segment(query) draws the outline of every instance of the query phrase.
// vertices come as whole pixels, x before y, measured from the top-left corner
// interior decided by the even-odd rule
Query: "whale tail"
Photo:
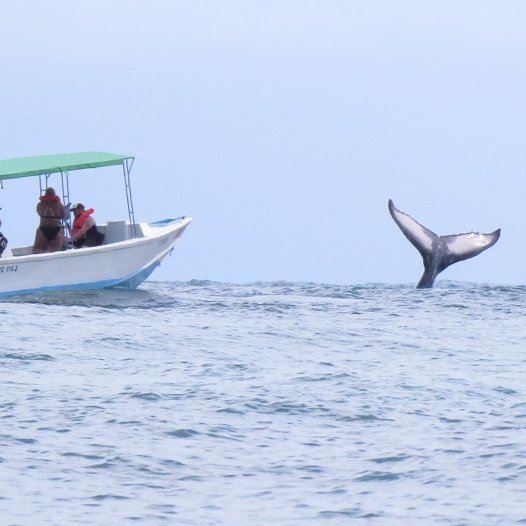
[[[453,235],[439,236],[420,224],[408,215],[398,210],[390,198],[388,205],[390,213],[396,223],[406,237],[420,253],[423,259],[424,272],[416,288],[431,288],[438,274],[454,263],[474,257],[495,244],[500,236],[500,228],[489,234],[474,232]]]

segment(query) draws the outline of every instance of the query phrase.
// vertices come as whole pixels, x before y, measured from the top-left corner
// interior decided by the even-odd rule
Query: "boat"
[[[97,229],[105,235],[103,244],[95,247],[73,248],[71,244],[65,243],[64,250],[35,254],[32,246],[7,247],[0,258],[0,297],[56,291],[74,291],[115,287],[135,289],[148,278],[166,256],[171,254],[175,243],[190,223],[192,218],[186,216],[161,220],[151,223],[136,223],[133,207],[130,174],[135,157],[104,152],[81,152],[0,160],[0,186],[4,180],[38,176],[40,187],[40,195],[44,195],[51,176],[60,178],[63,203],[69,203],[70,186],[69,181],[70,172],[122,165],[128,214],[128,218],[97,225]],[[69,220],[63,220],[63,226],[66,238],[70,229]]]

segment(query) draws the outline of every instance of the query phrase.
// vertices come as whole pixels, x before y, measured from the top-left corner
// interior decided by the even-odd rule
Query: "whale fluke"
[[[390,198],[388,205],[391,216],[407,238],[420,253],[423,259],[424,272],[416,288],[431,288],[438,274],[454,263],[474,257],[495,244],[500,236],[500,228],[489,234],[474,232],[453,235],[439,236],[420,224],[408,215],[398,210]]]

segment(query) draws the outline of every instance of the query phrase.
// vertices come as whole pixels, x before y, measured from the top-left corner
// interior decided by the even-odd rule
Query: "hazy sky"
[[[356,284],[369,282],[416,283],[422,271],[421,259],[388,214],[387,199],[438,234],[503,229],[499,243],[482,255],[447,269],[441,278],[482,282],[526,284],[526,249],[524,191],[526,184],[526,2],[473,0],[435,1],[269,0],[249,1],[1,0],[0,158],[97,150],[136,155],[132,176],[136,218],[145,221],[188,215],[194,219],[172,255],[152,277],[171,280],[206,279],[234,282],[284,280]],[[31,243],[36,225],[37,179],[6,181],[0,195],[2,230],[13,246]],[[125,217],[126,206],[120,170],[110,169],[101,176],[79,171],[70,178],[72,198],[95,208],[98,222]]]

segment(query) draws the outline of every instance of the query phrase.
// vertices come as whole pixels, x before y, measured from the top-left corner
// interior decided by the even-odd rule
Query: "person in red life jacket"
[[[60,198],[55,194],[55,190],[50,187],[45,190],[45,194],[39,198],[36,211],[40,218],[39,226],[36,231],[33,249],[34,253],[52,252],[64,249],[64,236],[63,232],[62,221],[68,217],[68,212],[61,202]]]
[[[74,203],[70,208],[74,215],[74,219],[71,232],[72,243],[75,248],[99,246],[103,243],[105,235],[97,230],[95,221],[92,216],[94,209],[92,208],[86,210],[82,203]]]

